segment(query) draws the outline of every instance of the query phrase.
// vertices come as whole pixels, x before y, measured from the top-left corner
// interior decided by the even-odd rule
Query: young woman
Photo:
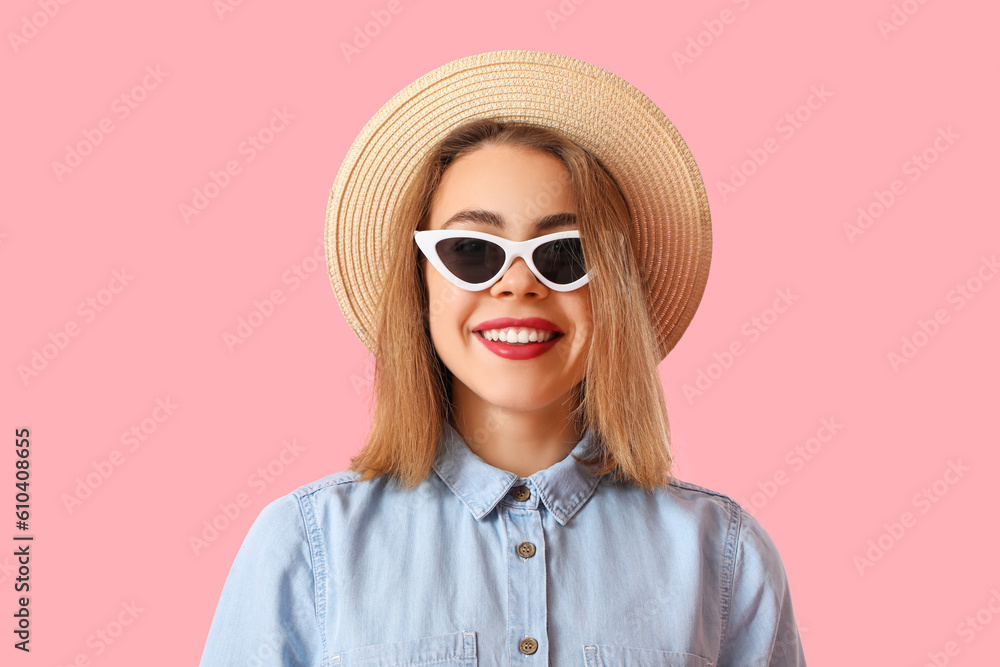
[[[785,573],[775,546],[758,523],[728,497],[671,477],[668,422],[657,365],[685,330],[705,288],[711,245],[707,200],[697,167],[673,126],[643,94],[608,72],[571,58],[536,52],[496,52],[455,61],[420,79],[391,100],[362,131],[339,171],[328,211],[328,256],[336,296],[354,330],[375,355],[375,407],[371,434],[349,469],[303,487],[265,507],[252,527],[226,581],[201,665],[539,665],[732,666],[805,665]]]

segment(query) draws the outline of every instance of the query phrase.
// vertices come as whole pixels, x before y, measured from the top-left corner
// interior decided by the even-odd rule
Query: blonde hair
[[[671,471],[669,424],[657,367],[661,356],[649,315],[647,293],[634,250],[637,240],[627,202],[615,180],[592,154],[553,130],[535,125],[487,120],[469,121],[451,132],[427,154],[400,201],[391,224],[383,228],[383,242],[388,244],[387,270],[376,316],[373,423],[362,451],[351,459],[351,466],[365,481],[385,474],[410,489],[425,480],[437,456],[444,421],[452,417],[451,375],[434,350],[428,327],[429,306],[413,232],[426,224],[432,199],[446,169],[458,158],[490,144],[516,146],[554,156],[565,165],[577,207],[577,218],[587,267],[596,269],[589,283],[593,328],[585,379],[574,388],[572,416],[582,433],[590,429],[598,446],[595,457],[580,462],[599,465],[595,474],[611,473],[616,480],[629,482],[646,489],[669,482]]]

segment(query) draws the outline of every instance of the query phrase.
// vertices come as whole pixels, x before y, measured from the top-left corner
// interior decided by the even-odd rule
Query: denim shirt
[[[775,545],[757,521],[727,496],[677,480],[650,492],[594,474],[571,456],[526,478],[495,468],[474,454],[447,422],[433,473],[411,492],[381,477],[363,483],[353,470],[334,474],[269,503],[252,525],[227,578],[207,640],[201,666],[303,665],[337,667],[376,666],[609,666],[740,667],[805,665],[785,572]],[[579,457],[592,455],[590,431],[572,450]]]

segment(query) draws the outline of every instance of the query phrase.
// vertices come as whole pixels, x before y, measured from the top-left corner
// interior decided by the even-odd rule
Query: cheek
[[[586,338],[588,344],[592,337],[593,329],[593,320],[589,289],[582,288],[574,304],[574,318],[576,322],[577,328],[582,337]]]
[[[579,355],[579,362],[585,366],[588,362],[593,339],[594,326],[589,298],[582,300],[578,313],[578,327],[579,341],[573,346],[578,349]]]
[[[453,336],[458,336],[472,310],[469,293],[453,285],[442,277],[431,267],[429,272],[425,273],[425,287],[427,295],[429,326],[432,338],[436,340],[442,337]]]

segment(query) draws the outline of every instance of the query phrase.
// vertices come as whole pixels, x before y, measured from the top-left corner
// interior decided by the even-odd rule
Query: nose
[[[543,296],[548,293],[548,288],[536,278],[522,257],[517,257],[504,274],[490,289],[492,295],[498,297],[508,295],[530,295]]]

